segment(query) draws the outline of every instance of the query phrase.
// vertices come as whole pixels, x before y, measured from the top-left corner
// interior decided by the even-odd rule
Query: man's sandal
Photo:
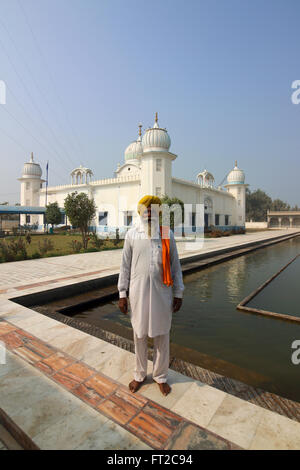
[[[143,381],[139,381],[133,380],[133,381],[129,383],[129,387],[130,391],[134,393],[139,390],[139,389],[144,382],[145,382],[146,378],[145,377]]]

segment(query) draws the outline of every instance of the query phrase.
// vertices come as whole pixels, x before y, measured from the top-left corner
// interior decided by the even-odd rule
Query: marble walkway
[[[149,360],[148,380],[138,393],[132,394],[128,389],[128,384],[132,377],[134,354],[15,303],[11,299],[16,296],[48,289],[117,272],[120,260],[120,250],[4,264],[0,265],[1,292],[0,299],[0,346],[6,346],[6,364],[0,364],[0,408],[42,449],[109,449],[113,450],[168,449],[300,449],[300,423],[265,409],[169,369],[169,382],[172,388],[172,393],[165,398],[151,378],[152,364]],[[250,234],[246,240],[244,235],[237,235],[225,240],[213,240],[204,247],[207,251],[229,246],[235,236],[237,244],[282,235],[283,230]],[[181,257],[186,255],[178,243],[179,252]]]

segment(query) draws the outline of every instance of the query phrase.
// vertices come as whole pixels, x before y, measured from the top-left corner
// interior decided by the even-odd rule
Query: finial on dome
[[[235,167],[237,167],[237,160],[235,160]]]
[[[33,152],[31,152],[30,162],[31,162],[35,161],[33,159]]]
[[[155,122],[158,123],[158,114],[156,111],[155,116]]]
[[[140,123],[138,127],[139,127],[139,131],[138,135],[141,136],[142,134],[141,127],[142,129],[142,124]]]

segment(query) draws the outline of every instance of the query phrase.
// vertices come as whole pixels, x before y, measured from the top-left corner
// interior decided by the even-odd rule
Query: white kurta
[[[155,228],[155,236],[152,238],[147,238],[147,226],[140,217],[139,223],[127,232],[125,238],[119,277],[118,284],[118,288],[120,297],[126,297],[126,292],[129,288],[129,299],[131,310],[131,320],[132,326],[138,338],[145,336],[153,337],[166,334],[170,331],[172,318],[172,314],[173,296],[182,298],[184,287],[182,276],[182,272],[173,232],[170,229],[170,255],[171,271],[173,282],[173,286],[166,286],[163,282],[162,253],[162,245],[158,222]]]

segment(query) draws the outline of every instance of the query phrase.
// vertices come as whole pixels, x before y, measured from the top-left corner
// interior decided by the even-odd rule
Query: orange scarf
[[[170,256],[170,239],[165,237],[168,235],[169,226],[160,226],[160,230],[162,245],[162,254],[163,276],[163,283],[167,285],[168,286],[173,286],[173,280],[171,275]],[[162,235],[163,231],[164,233],[164,238]]]

